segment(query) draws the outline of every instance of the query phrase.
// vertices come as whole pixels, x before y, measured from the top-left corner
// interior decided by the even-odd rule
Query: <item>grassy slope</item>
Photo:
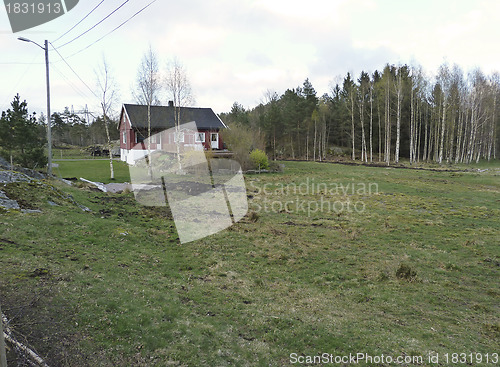
[[[390,355],[465,352],[497,352],[500,335],[499,300],[500,184],[499,173],[454,173],[288,162],[285,174],[247,176],[252,209],[262,206],[266,200],[282,201],[295,200],[297,195],[258,195],[259,188],[278,189],[280,183],[303,183],[308,177],[318,183],[378,183],[378,194],[350,194],[351,201],[362,201],[366,206],[364,213],[292,213],[260,212],[256,223],[246,219],[226,231],[192,243],[179,245],[171,218],[165,208],[144,208],[135,203],[132,195],[110,195],[64,188],[80,202],[94,210],[90,215],[71,205],[49,206],[42,200],[40,206],[44,214],[5,214],[0,217],[0,292],[15,306],[16,290],[50,282],[55,288],[45,306],[62,312],[57,305],[64,304],[72,335],[77,336],[92,365],[165,365],[169,362],[190,366],[261,365],[289,365],[289,353],[312,355],[325,352],[342,355],[359,352]],[[398,279],[395,274],[402,263],[417,273],[413,279]],[[316,201],[322,196],[309,192],[298,199]],[[47,350],[47,345],[33,341],[38,350]]]

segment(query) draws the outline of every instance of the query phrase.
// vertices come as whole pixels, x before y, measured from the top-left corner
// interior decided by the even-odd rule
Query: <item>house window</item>
[[[204,143],[205,141],[205,133],[203,132],[197,132],[195,135],[195,142],[200,143]]]
[[[145,139],[145,137],[141,134],[139,132],[137,133],[136,134],[136,143],[143,143]]]
[[[182,131],[178,131],[180,132],[174,132],[174,142],[177,143],[184,143],[184,132]]]
[[[122,140],[124,144],[127,144],[127,133],[128,132],[124,131],[122,133]]]

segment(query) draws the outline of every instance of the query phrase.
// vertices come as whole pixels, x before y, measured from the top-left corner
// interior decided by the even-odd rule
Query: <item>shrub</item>
[[[253,211],[251,211],[248,215],[248,217],[249,221],[253,222],[257,222],[257,221],[259,218],[259,214],[257,212]]]
[[[400,264],[400,265],[396,272],[396,277],[400,279],[404,279],[410,281],[414,280],[417,276],[417,272],[410,266],[406,264]]]
[[[269,163],[267,155],[262,150],[258,149],[254,149],[250,154],[250,159],[255,169],[259,170],[264,169],[268,169],[269,167]]]
[[[221,133],[224,141],[227,145],[229,150],[233,152],[235,160],[239,162],[243,170],[254,169],[252,162],[249,157],[249,153],[254,149],[263,149],[265,145],[263,136],[258,131],[258,129],[253,129],[246,125],[234,123],[229,125],[229,129],[224,129]]]
[[[271,161],[270,163],[269,161],[269,169],[271,172],[282,173],[284,172],[285,165],[281,163],[279,163],[275,161]]]

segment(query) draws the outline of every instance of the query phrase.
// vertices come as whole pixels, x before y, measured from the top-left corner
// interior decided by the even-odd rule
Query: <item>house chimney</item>
[[[172,101],[168,101],[168,106],[170,107],[174,107],[174,102]]]

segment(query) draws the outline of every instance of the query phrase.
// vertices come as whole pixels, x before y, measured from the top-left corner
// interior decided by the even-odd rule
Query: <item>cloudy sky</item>
[[[479,66],[486,74],[500,69],[500,1],[496,0],[281,0],[192,0],[174,1],[158,0],[114,32],[110,32],[152,1],[150,0],[107,0],[70,32],[59,38],[86,16],[102,0],[82,0],[74,9],[57,19],[24,32],[12,33],[5,8],[0,9],[0,110],[6,110],[17,92],[27,101],[30,111],[42,112],[46,109],[44,52],[35,45],[17,40],[20,35],[41,44],[48,39],[68,63],[63,62],[57,52],[50,48],[51,111],[62,111],[66,105],[81,111],[86,104],[91,111],[98,112],[98,100],[88,88],[95,89],[95,71],[105,56],[119,87],[119,103],[114,107],[118,111],[122,103],[133,103],[132,90],[141,58],[150,45],[157,52],[163,69],[170,58],[177,57],[186,68],[198,107],[212,107],[216,113],[229,111],[235,100],[250,109],[262,101],[266,90],[282,93],[288,88],[298,87],[308,77],[319,95],[329,92],[332,81],[337,81],[349,71],[357,77],[362,70],[370,72],[383,68],[384,64],[419,63],[431,76],[441,63],[458,64],[466,71]],[[90,31],[81,35],[124,3],[122,7]]]

